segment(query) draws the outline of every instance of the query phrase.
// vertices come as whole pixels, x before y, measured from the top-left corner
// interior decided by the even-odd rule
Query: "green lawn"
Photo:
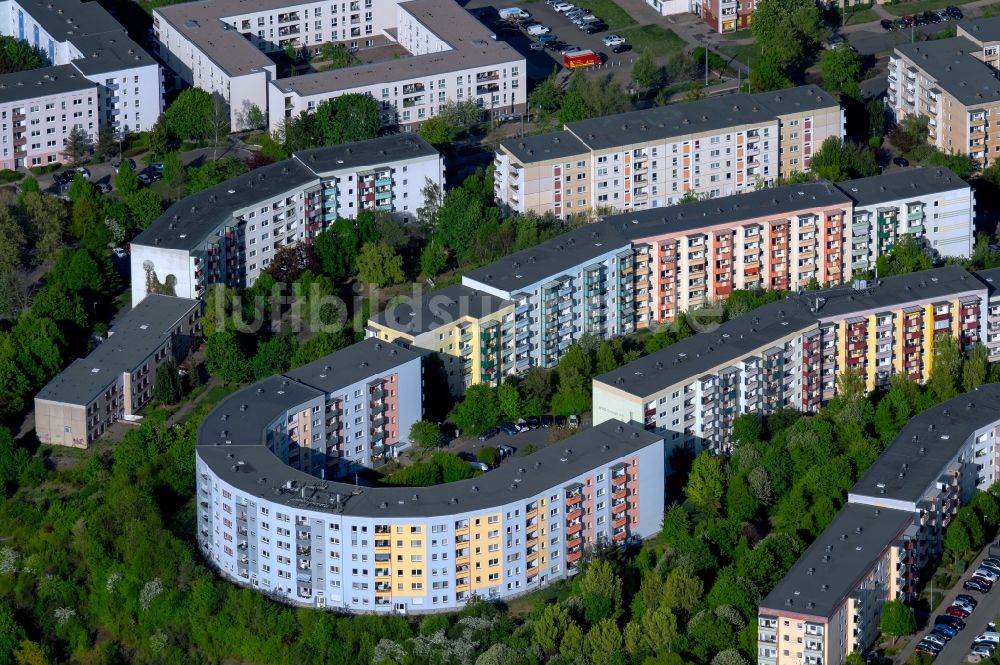
[[[755,44],[746,44],[744,45],[727,45],[721,46],[719,50],[724,54],[744,64],[752,65],[752,61],[757,59],[761,54],[761,50],[759,46]]]
[[[607,23],[610,31],[616,31],[622,28],[635,24],[636,22],[630,15],[612,0],[583,0],[585,1],[574,3],[581,8],[586,9]]]
[[[1000,3],[996,3],[983,7],[983,16],[987,18],[1000,14]]]
[[[856,25],[875,21],[879,20],[879,16],[875,10],[869,7],[858,7],[846,10],[843,14],[843,26]]]
[[[910,2],[901,2],[894,4],[887,4],[883,6],[887,11],[896,16],[910,15],[929,10],[941,9],[950,5],[962,5],[972,0],[917,0]]]
[[[647,50],[651,51],[655,57],[667,56],[683,49],[685,42],[672,31],[657,25],[647,25],[616,32],[630,43],[637,54]]]

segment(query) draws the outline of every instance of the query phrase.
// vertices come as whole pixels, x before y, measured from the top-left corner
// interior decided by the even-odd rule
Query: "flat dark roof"
[[[453,285],[423,295],[383,310],[372,316],[372,321],[402,333],[416,336],[430,331],[468,316],[478,319],[491,315],[510,303],[493,295],[464,285]]]
[[[604,221],[618,230],[628,239],[634,240],[662,233],[694,230],[721,224],[734,224],[761,217],[781,217],[796,211],[808,208],[841,208],[851,203],[851,199],[830,183],[822,181],[761,190],[686,204],[655,208],[608,216]]]
[[[71,65],[61,65],[40,69],[23,71],[0,75],[0,103],[6,103],[90,89],[96,89],[96,84],[88,79]]]
[[[697,101],[659,107],[568,123],[565,128],[591,149],[599,150],[702,132],[711,132],[730,127],[760,124],[784,115],[837,106],[839,102],[813,84],[774,92],[752,94],[741,93],[708,98]]]
[[[998,420],[998,406],[1000,402],[1000,384],[993,383],[985,385],[917,414],[911,419],[850,491],[850,496],[867,496],[910,503],[918,502],[929,486],[935,482],[970,436],[978,429]]]
[[[207,416],[199,430],[197,454],[222,480],[248,495],[294,507],[350,516],[378,518],[429,518],[497,507],[538,494],[616,459],[629,456],[663,439],[634,425],[610,420],[472,479],[428,487],[361,487],[351,484],[321,480],[285,465],[263,445],[259,429],[271,422],[285,407],[265,409],[271,400],[265,400],[257,410],[269,415],[253,415],[253,426],[238,425],[238,430],[226,433],[232,444],[224,444],[220,429],[254,411],[252,396],[239,397],[245,393],[256,393],[257,383],[226,400]],[[239,405],[241,400],[251,405],[244,411],[232,411],[230,407]],[[231,416],[224,422],[221,415]]]
[[[233,219],[233,211],[266,200],[307,184],[316,179],[316,175],[294,158],[290,158],[264,166],[183,198],[173,204],[132,241],[133,245],[154,246],[167,249],[190,250],[197,248],[224,223]]]
[[[381,164],[420,157],[439,155],[438,151],[417,134],[393,134],[364,141],[301,151],[294,154],[295,158],[313,172],[320,174],[337,170],[362,167],[375,164]]]
[[[977,58],[973,57],[972,53],[981,51],[982,47],[963,37],[955,37],[947,39],[924,41],[912,44],[906,43],[897,45],[896,50],[905,56],[935,79],[935,85],[946,91],[964,105],[971,106],[1000,100],[1000,83],[991,67]]]
[[[722,324],[716,330],[696,334],[608,373],[595,377],[594,381],[639,397],[646,397],[676,383],[696,378],[716,367],[739,360],[755,350],[775,343],[779,339],[810,327],[823,320],[842,317],[853,312],[894,308],[906,302],[951,298],[960,291],[983,290],[986,286],[961,267],[947,266],[940,268],[887,278],[862,289],[843,287],[791,295],[782,300],[768,304]]]
[[[531,248],[517,252],[495,262],[464,274],[463,283],[467,285],[471,282],[489,285],[511,293],[551,277],[555,277],[576,266],[583,264],[611,251],[630,249],[630,242],[615,229],[599,221],[565,233]]]
[[[188,313],[199,307],[199,301],[162,295],[150,295],[123,316],[119,322],[110,329],[108,338],[86,357],[76,360],[41,389],[36,398],[55,402],[86,405],[99,395],[123,373],[132,371],[160,346],[171,331]]]
[[[924,195],[944,192],[960,189],[969,189],[969,185],[947,167],[925,167],[895,170],[877,176],[841,182],[836,185],[857,205],[866,206],[902,199],[915,198]]]
[[[85,2],[77,0],[59,0],[55,3],[51,0],[18,0],[18,4],[52,37],[61,41],[75,42],[80,37],[118,31],[122,31],[122,26],[104,9],[100,6],[96,0]]]
[[[290,158],[264,166],[177,201],[131,242],[136,245],[155,246],[169,249],[194,250],[222,224],[232,219],[233,211],[268,199],[318,180],[321,174],[340,169],[355,169],[367,166],[377,166],[412,157],[437,154],[436,150],[420,138],[412,135],[395,134],[370,140],[297,152]]]
[[[517,159],[527,163],[559,159],[584,154],[589,154],[589,148],[575,136],[569,132],[562,130],[547,133],[517,138],[512,138],[501,141],[501,145]]]
[[[327,392],[352,384],[376,374],[381,374],[410,361],[420,358],[422,354],[395,344],[370,338],[356,343],[313,362],[286,372],[284,376],[311,387]]]
[[[791,614],[811,616],[821,619],[828,619],[855,589],[859,581],[868,573],[878,554],[890,546],[913,523],[914,513],[908,511],[883,509],[857,504],[845,504],[829,525],[798,559],[789,571],[760,604],[759,614]]]
[[[131,69],[135,67],[156,65],[156,61],[143,49],[129,37],[122,28],[116,32],[72,38],[72,42],[84,55],[80,58],[73,60],[73,65],[86,75],[94,75],[106,72],[114,72]]]

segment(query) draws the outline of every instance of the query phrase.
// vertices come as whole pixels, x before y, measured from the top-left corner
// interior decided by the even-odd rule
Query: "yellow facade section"
[[[866,378],[866,390],[870,392],[874,390],[875,386],[875,373],[877,336],[877,321],[874,313],[867,316],[867,344],[866,353],[867,357]]]
[[[416,596],[426,596],[428,587],[427,574],[427,527],[419,524],[407,524],[393,523],[390,528],[391,548],[391,561],[393,593],[397,595]]]
[[[950,301],[951,321],[951,333],[956,339],[960,339],[960,306],[959,301],[955,300]]]
[[[475,517],[470,520],[471,588],[475,591],[493,586],[497,586],[503,582],[502,561],[502,544],[503,522],[501,514],[497,513]]]

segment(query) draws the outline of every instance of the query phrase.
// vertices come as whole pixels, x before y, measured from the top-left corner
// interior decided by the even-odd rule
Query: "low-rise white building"
[[[222,95],[230,105],[232,129],[247,127],[247,114],[254,106],[265,114],[272,129],[329,99],[347,93],[368,94],[381,103],[383,124],[413,126],[435,115],[443,103],[473,100],[493,115],[516,113],[526,108],[526,66],[524,57],[495,36],[456,3],[425,0],[380,3],[377,8],[371,0],[355,0],[349,4],[262,0],[250,6],[243,0],[219,0],[175,5],[154,9],[154,32],[162,59],[187,83]],[[278,79],[275,63],[265,54],[292,48],[314,50],[324,43],[340,43],[353,50],[396,45],[410,54],[334,70]]]
[[[393,213],[405,223],[415,219],[416,209],[424,204],[422,190],[428,181],[440,187],[444,184],[442,155],[416,135],[392,135],[371,140],[300,152],[288,159],[258,169],[177,201],[131,243],[132,300],[134,305],[153,292],[200,299],[209,285],[218,283],[240,288],[251,286],[279,249],[300,242],[309,242],[339,217],[355,218],[360,210],[381,210]]]

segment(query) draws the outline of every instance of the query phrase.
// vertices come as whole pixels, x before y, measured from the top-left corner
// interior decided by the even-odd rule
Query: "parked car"
[[[945,611],[946,614],[950,616],[956,617],[960,619],[966,619],[972,613],[967,610],[963,608],[955,606],[949,606]]]
[[[479,441],[486,441],[494,437],[499,433],[497,427],[492,427],[483,431],[479,436]]]
[[[109,184],[105,183],[97,183],[96,187],[101,194],[106,194],[112,192],[112,188]]]
[[[980,567],[973,573],[973,577],[974,576],[982,577],[988,580],[992,583],[995,583],[1000,577],[997,573],[990,569],[985,567]]]
[[[880,21],[880,25],[884,31],[894,31],[894,22],[888,19],[884,19]]]
[[[154,162],[149,165],[148,169],[152,172],[162,173],[165,167],[162,162]]]
[[[574,414],[569,416],[568,421],[568,426],[573,429],[579,428],[580,424],[579,417]]]
[[[526,27],[526,33],[533,36],[538,35],[547,34],[551,32],[551,29],[541,24],[532,24]]]
[[[618,54],[626,52],[631,50],[632,46],[626,43],[622,43],[613,47],[612,50],[613,53]]]
[[[903,157],[897,157],[893,159],[893,164],[901,167],[905,167],[909,166],[908,160]]]
[[[958,630],[950,626],[943,624],[937,624],[932,628],[932,633],[936,633],[944,636],[946,640],[950,640],[958,634]]]
[[[964,582],[963,587],[965,590],[976,591],[983,593],[989,592],[991,588],[990,584],[984,580],[980,581],[974,578]],[[952,612],[946,612],[950,614]],[[964,616],[959,618],[965,618]]]
[[[935,625],[947,625],[959,631],[963,630],[966,624],[962,619],[948,615],[940,615],[935,618]]]
[[[490,470],[490,466],[483,462],[477,461],[469,462],[470,466],[474,469],[479,471],[486,472]]]
[[[595,34],[603,31],[608,29],[608,25],[603,22],[593,22],[582,25],[580,29],[586,34]]]
[[[120,259],[125,258],[127,255],[124,249],[120,247],[115,247],[112,251],[115,256]]]
[[[90,171],[85,167],[76,167],[75,171],[83,176],[83,178],[89,180],[90,176]]]
[[[541,424],[541,427],[545,428],[549,428],[553,423],[553,417],[549,415],[543,415],[540,420]]]
[[[943,19],[938,12],[934,11],[925,11],[925,17],[928,22],[932,24],[936,24],[941,23]]]
[[[960,20],[963,18],[963,14],[961,10],[956,6],[947,6],[946,10],[950,17],[951,16],[952,20]]]
[[[603,38],[603,42],[605,46],[616,46],[625,43],[625,39],[616,34],[610,34]]]
[[[996,644],[1000,644],[1000,632],[992,631],[987,630],[982,633],[976,638],[975,642],[983,642]]]
[[[956,600],[960,600],[968,603],[975,607],[978,605],[978,601],[970,595],[966,594],[959,594],[956,598]]]
[[[558,12],[563,13],[570,11],[576,8],[573,4],[565,2],[561,2],[553,5],[553,9]]]
[[[913,16],[913,25],[916,27],[920,27],[926,25],[928,22],[924,14],[922,13],[918,13]]]
[[[137,176],[137,180],[143,185],[148,185],[152,182],[149,176],[145,173],[138,173]]]
[[[123,161],[129,164],[134,171],[136,167],[136,164],[134,160],[130,158],[126,158],[128,159],[122,160],[118,159],[112,160],[111,164],[113,169],[115,173],[118,173],[122,165]]]
[[[535,51],[540,51],[544,50],[544,45],[540,43],[534,42],[530,44],[529,49]]]
[[[537,429],[540,425],[540,418],[536,416],[526,418],[526,422],[528,429]]]
[[[537,41],[544,44],[557,41],[557,37],[553,35],[542,35],[538,37]]]
[[[520,429],[514,424],[509,422],[505,422],[500,425],[501,431],[509,436],[514,436],[520,433]]]
[[[948,640],[945,637],[931,633],[929,633],[924,636],[923,640],[931,642],[937,644],[942,647],[946,645]]]
[[[979,640],[973,642],[972,648],[982,650],[986,652],[991,656],[996,651],[997,645],[996,643],[987,641],[977,641]]]
[[[516,452],[516,448],[512,446],[506,445],[501,445],[497,447],[497,449],[500,455],[501,459],[511,456]]]
[[[932,656],[936,656],[942,650],[941,646],[933,642],[926,640],[922,640],[915,648],[916,651],[926,653]]]
[[[968,603],[956,599],[950,606],[957,607],[970,613],[971,613],[975,610],[974,606]]]
[[[162,172],[156,171],[151,169],[147,169],[147,174],[151,181],[155,182],[163,179]]]
[[[554,51],[560,51],[566,47],[565,42],[559,41],[550,42],[544,43],[544,48]]]

